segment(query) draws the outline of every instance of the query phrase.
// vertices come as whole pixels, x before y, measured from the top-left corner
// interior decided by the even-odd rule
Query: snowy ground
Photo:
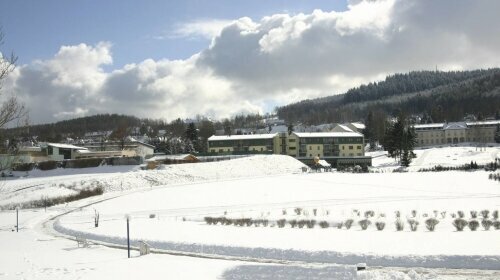
[[[21,232],[11,232],[16,217],[13,211],[0,211],[0,279],[99,279],[122,278],[217,279],[500,279],[500,257],[499,230],[455,232],[451,225],[450,212],[500,208],[500,187],[498,183],[487,179],[487,172],[395,173],[351,174],[337,173],[301,174],[302,164],[289,157],[277,156],[257,156],[224,162],[169,166],[163,170],[140,171],[126,167],[80,170],[58,170],[48,173],[31,174],[26,178],[7,181],[0,192],[0,205],[37,199],[42,195],[60,195],[98,181],[107,189],[104,195],[42,210],[21,210]],[[322,229],[259,227],[210,226],[201,221],[205,215],[215,216],[265,218],[273,221],[279,218],[324,220],[334,223],[350,218],[359,220],[353,209],[363,212],[371,209],[377,214],[371,221],[386,220],[387,228],[381,232],[375,230],[372,224],[366,232],[355,225],[350,230],[333,228]],[[133,241],[146,240],[160,253],[185,253],[194,257],[157,254],[127,259],[125,251],[95,244],[88,248],[78,248],[76,243],[64,237],[85,236],[99,244],[124,244],[126,213],[131,215],[131,234]],[[432,165],[440,161],[448,163],[447,156],[468,157],[462,161],[476,160],[478,164],[498,154],[499,148],[475,154],[461,146],[428,152],[418,165]],[[421,224],[417,231],[396,232],[393,223],[396,210],[401,211],[404,220],[415,209]],[[425,215],[433,215],[437,209],[440,222],[435,232],[427,232],[422,222]],[[353,263],[368,262],[369,270],[356,273]],[[56,232],[48,218],[71,210],[77,210],[61,217],[55,223]],[[97,229],[93,226],[94,209],[100,212],[100,225]],[[298,207],[306,209],[308,214],[295,215],[293,210]],[[104,200],[79,210],[77,207]],[[450,268],[477,268],[490,270],[456,269]],[[312,213],[317,208],[317,217]],[[440,213],[446,211],[444,219]]]
[[[458,166],[466,164],[470,164],[471,161],[475,161],[478,164],[486,164],[492,162],[497,158],[500,158],[500,144],[492,144],[488,146],[479,148],[474,145],[463,144],[450,147],[444,146],[435,146],[424,148],[420,148],[415,150],[416,157],[411,164],[409,170],[412,171],[417,171],[422,168],[431,168],[438,165],[447,166]],[[400,165],[392,158],[387,157],[387,152],[383,151],[376,151],[374,152],[368,152],[367,156],[373,156],[372,162],[374,168],[381,170],[390,171]]]
[[[171,188],[154,189],[121,197],[104,202],[90,209],[73,213],[62,218],[57,229],[71,235],[82,235],[107,242],[124,244],[124,214],[129,213],[132,217],[134,240],[145,240],[160,249],[227,255],[306,261],[341,263],[365,262],[371,265],[382,265],[500,269],[500,243],[496,242],[500,231],[490,230],[456,232],[452,225],[451,213],[462,209],[470,219],[469,211],[488,209],[492,211],[500,208],[500,189],[498,183],[487,179],[487,172],[467,172],[427,173],[422,178],[422,173],[373,173],[367,174],[331,173],[286,175],[274,177],[223,182],[215,182]],[[378,232],[373,225],[364,232],[356,223],[351,230],[333,228],[323,229],[317,227],[313,229],[262,227],[209,226],[202,221],[205,216],[264,218],[274,221],[281,219],[311,219],[333,223],[353,218],[356,222],[364,218],[353,215],[353,208],[362,213],[369,210],[376,211],[372,223],[381,219],[387,223],[387,229]],[[417,232],[411,232],[407,224],[405,232],[397,232],[394,227],[395,211],[401,211],[404,222],[413,209],[417,211],[417,219],[421,224]],[[439,224],[435,233],[427,231],[424,225],[425,216],[434,216],[434,209],[438,214]],[[94,208],[101,214],[102,223],[97,229],[93,224]],[[304,208],[310,214],[298,216],[292,213],[296,207]],[[317,215],[313,216],[313,209],[317,209]],[[379,218],[379,214],[385,214],[385,218]],[[148,218],[153,213],[156,218]]]
[[[31,172],[24,178],[0,181],[0,206],[5,205],[25,202],[43,197],[51,198],[56,196],[73,194],[82,189],[102,186],[106,192],[112,192],[151,188],[159,186],[186,184],[209,181],[226,180],[249,177],[258,177],[292,173],[299,173],[303,164],[292,158],[287,156],[273,155],[275,156],[255,156],[225,161],[194,164],[167,165],[158,170],[141,170],[136,166],[109,166],[94,168],[72,169],[60,169],[49,171],[42,171],[36,170]],[[27,175],[23,172],[15,175]]]

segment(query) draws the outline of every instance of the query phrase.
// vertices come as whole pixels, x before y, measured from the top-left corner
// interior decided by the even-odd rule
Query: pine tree
[[[291,135],[293,133],[294,129],[294,127],[292,123],[288,124],[288,128],[287,126],[288,131],[288,135]]]
[[[189,123],[187,128],[186,131],[186,135],[185,152],[190,153],[191,153],[195,152],[199,150],[199,145],[198,132],[194,124],[193,122]]]
[[[374,150],[375,146],[376,138],[375,133],[375,129],[374,124],[375,126],[374,120],[374,116],[372,111],[369,111],[365,121],[365,128],[363,132],[365,139],[368,139],[370,147],[370,150]]]
[[[386,132],[383,145],[385,150],[387,150],[390,156],[400,161],[403,166],[409,166],[412,160],[416,156],[413,152],[414,148],[416,144],[416,133],[413,127],[409,125],[406,118],[404,114],[401,113],[398,117],[395,123],[387,126]]]

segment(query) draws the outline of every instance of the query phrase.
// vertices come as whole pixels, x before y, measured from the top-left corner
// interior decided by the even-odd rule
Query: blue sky
[[[46,59],[54,55],[62,45],[75,45],[80,43],[95,44],[101,41],[112,42],[113,68],[118,68],[128,63],[139,62],[148,58],[157,59],[184,59],[200,51],[209,45],[210,39],[199,36],[189,37],[167,36],[181,24],[197,20],[212,19],[225,19],[230,20],[247,17],[257,20],[265,16],[280,13],[309,13],[316,9],[321,9],[326,11],[346,9],[346,1],[264,1],[234,1],[229,0],[219,1],[164,1],[154,0],[142,1],[120,0],[102,1],[98,0],[80,1],[55,0],[41,1],[37,0],[23,1],[14,1],[0,0],[0,22],[6,36],[4,50],[14,50],[21,64],[29,63],[36,59]]]
[[[0,96],[16,95],[29,109],[32,123],[49,122],[101,113],[117,113],[170,120],[202,115],[220,119],[240,114],[270,112],[275,107],[303,100],[343,93],[350,88],[369,82],[383,80],[387,75],[418,70],[458,70],[499,67],[500,31],[500,1],[434,0],[264,1],[52,1],[14,1],[0,0],[0,23],[5,34],[5,44],[0,47],[0,53],[14,51],[19,57],[18,66],[4,82]]]

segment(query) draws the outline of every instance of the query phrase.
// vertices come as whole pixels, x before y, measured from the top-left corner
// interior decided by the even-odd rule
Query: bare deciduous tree
[[[2,85],[5,78],[15,69],[15,65],[17,58],[13,53],[6,57],[0,50],[0,117],[0,129],[4,128],[5,125],[10,122],[22,118],[26,113],[26,109],[22,103],[13,95],[8,97],[4,96],[2,89]],[[4,35],[0,26],[0,46],[3,45]]]

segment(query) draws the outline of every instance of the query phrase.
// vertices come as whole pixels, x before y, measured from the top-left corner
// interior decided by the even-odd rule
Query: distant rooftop
[[[296,132],[298,133],[293,132],[300,138],[309,138],[316,137],[314,138],[329,137],[363,137],[363,135],[359,133],[355,132],[310,132],[312,133],[304,132]]]
[[[259,134],[239,135],[233,135],[229,136],[225,135],[218,136],[214,135],[208,138],[209,141],[231,140],[238,140],[257,139],[270,139],[274,138],[277,134],[278,133],[273,133],[271,134]]]
[[[71,145],[69,144],[51,143],[47,143],[47,146],[50,146],[60,148],[70,149],[83,150],[87,150],[87,148],[78,146]]]

